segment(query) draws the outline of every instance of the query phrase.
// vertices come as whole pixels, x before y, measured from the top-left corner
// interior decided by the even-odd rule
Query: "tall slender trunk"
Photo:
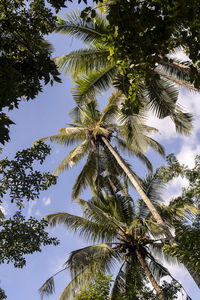
[[[195,88],[193,84],[180,80],[169,75],[168,75],[163,72],[159,70],[155,70],[156,73],[165,78],[177,84],[185,87],[195,91],[199,91],[199,89]]]
[[[102,142],[103,142],[115,158],[120,167],[122,168],[128,177],[132,184],[143,200],[149,209],[156,221],[158,225],[162,228],[164,233],[166,237],[174,246],[178,246],[177,241],[176,243],[175,239],[168,228],[155,207],[147,196],[142,189],[132,174],[131,170],[129,168],[125,163],[123,160],[114,149],[109,142],[105,137],[101,137]],[[199,277],[193,268],[192,268],[187,264],[185,264],[185,266],[195,282],[200,289],[200,279]]]
[[[157,283],[149,268],[148,267],[148,266],[142,256],[140,252],[136,248],[135,252],[138,260],[140,264],[143,268],[151,283],[159,297],[160,300],[166,300],[166,299],[161,288],[160,287]]]
[[[147,206],[158,224],[162,228],[168,239],[170,241],[174,244],[175,243],[176,243],[174,238],[164,222],[161,217],[157,210],[138,183],[137,181],[132,174],[131,170],[129,168],[118,154],[111,145],[105,137],[102,137],[102,139],[103,143],[104,143],[115,158],[117,162],[125,172],[132,184],[135,188]]]

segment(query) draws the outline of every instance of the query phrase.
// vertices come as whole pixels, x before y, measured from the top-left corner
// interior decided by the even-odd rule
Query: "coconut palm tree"
[[[162,230],[153,222],[148,209],[140,199],[137,206],[129,195],[123,196],[114,192],[108,185],[105,194],[101,193],[100,197],[95,197],[88,202],[80,199],[78,201],[83,211],[83,216],[81,217],[64,213],[54,213],[46,217],[50,225],[64,224],[68,229],[77,233],[88,241],[92,241],[93,245],[89,246],[73,251],[70,255],[62,270],[71,269],[72,280],[65,288],[59,298],[59,300],[69,299],[75,289],[86,286],[91,279],[100,271],[105,272],[110,272],[115,263],[120,264],[111,293],[110,300],[133,299],[142,299],[137,297],[146,283],[147,278],[152,285],[158,295],[159,299],[167,300],[157,281],[164,276],[171,276],[167,269],[161,265],[154,255],[159,254],[166,259],[170,259],[166,254],[162,252],[163,238]],[[154,205],[160,201],[160,194],[155,192],[153,182],[157,188],[156,179],[150,178],[147,193],[154,203]],[[42,296],[47,295],[52,293],[54,289],[54,275],[44,283],[40,290]]]
[[[82,20],[77,12],[74,11],[67,15],[65,20],[59,19],[56,31],[59,33],[67,34],[79,39],[85,43],[88,47],[77,50],[56,59],[59,68],[65,72],[69,72],[75,80],[75,86],[71,92],[76,103],[80,104],[101,92],[106,90],[112,85],[123,93],[128,99],[131,85],[131,80],[135,80],[133,74],[130,79],[128,75],[124,75],[115,63],[108,59],[109,55],[109,45],[106,44],[104,38],[108,31],[108,23],[105,17],[97,14],[96,18],[89,23]],[[188,134],[191,129],[191,118],[190,114],[183,113],[180,106],[176,104],[178,96],[178,91],[172,82],[178,83],[178,81],[185,82],[189,78],[185,68],[189,68],[188,61],[182,64],[174,59],[171,63],[163,61],[163,64],[158,66],[153,72],[151,77],[140,78],[134,101],[130,101],[126,100],[125,106],[129,108],[124,114],[132,113],[132,109],[136,108],[142,103],[146,105],[149,110],[153,110],[157,117],[162,118],[170,116],[174,123],[178,132]]]
[[[111,141],[117,148],[137,157],[145,163],[150,170],[152,167],[150,162],[144,154],[148,147],[152,148],[162,155],[164,155],[164,150],[162,146],[149,136],[150,132],[157,129],[147,126],[144,122],[145,112],[141,110],[139,114],[131,116],[125,119],[121,113],[118,105],[122,97],[121,93],[113,93],[109,100],[108,105],[104,108],[102,112],[98,112],[97,102],[94,100],[79,107],[74,109],[71,114],[74,122],[68,127],[59,129],[60,134],[40,139],[37,141],[44,141],[48,139],[53,142],[66,145],[80,143],[67,156],[56,169],[53,174],[57,176],[60,173],[76,164],[85,157],[87,157],[86,163],[76,180],[72,190],[72,198],[76,198],[80,193],[88,184],[92,185],[96,178],[98,182],[100,174],[107,172],[107,176],[109,175],[110,180],[115,181],[117,176],[123,175],[127,177],[127,171],[123,168],[128,168],[131,178],[137,177],[125,161],[118,152],[118,150],[111,145]],[[116,157],[121,163],[116,162]],[[113,150],[115,154],[113,157]],[[120,185],[119,181],[117,184]]]

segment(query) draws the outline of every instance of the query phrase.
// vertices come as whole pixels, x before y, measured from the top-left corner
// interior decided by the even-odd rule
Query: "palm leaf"
[[[71,151],[68,155],[60,164],[53,173],[53,175],[57,176],[62,172],[63,172],[70,167],[70,168],[74,165],[78,163],[87,153],[89,149],[88,141],[86,140],[85,140]]]
[[[81,171],[76,179],[74,184],[72,188],[72,199],[75,199],[79,196],[81,192],[87,188],[87,186],[91,184],[97,174],[96,172],[97,170],[96,165],[97,167],[96,159],[96,155],[94,152],[90,151],[86,162]]]
[[[148,106],[155,114],[158,118],[166,118],[164,117],[169,116],[174,112],[175,106],[175,104],[178,98],[178,91],[174,84],[169,81],[165,79],[146,78],[146,79],[144,87],[144,97],[148,99]]]
[[[123,232],[124,231],[123,227],[123,223],[122,223],[110,215],[109,215],[95,205],[91,202],[88,202],[82,199],[79,199],[79,202],[81,206],[85,207],[84,211],[84,215],[88,218],[89,217],[95,217],[95,219],[98,223],[98,219],[101,222],[106,224],[107,223],[114,227]]]
[[[95,99],[95,95],[107,90],[110,86],[114,75],[116,71],[116,67],[113,65],[109,65],[99,70],[95,70],[89,74],[83,76],[75,81],[75,86],[72,90],[72,94],[73,98],[76,103],[81,105],[85,102],[89,102],[94,99]]]
[[[192,129],[193,128],[192,123],[193,118],[191,114],[187,113],[183,113],[180,108],[181,107],[177,106],[175,112],[171,115],[171,119],[172,119],[175,125],[176,129],[177,132],[181,134],[186,135],[186,136],[190,134]]]
[[[125,275],[123,269],[125,262],[121,265],[121,266],[117,275],[115,278],[115,280],[112,289],[109,299],[110,300],[119,300],[123,299],[125,284]]]
[[[74,10],[68,14],[65,15],[65,19],[64,20],[60,18],[59,17],[57,25],[55,31],[55,32],[63,34],[67,34],[72,36],[83,41],[85,43],[91,43],[97,41],[102,40],[102,37],[106,30],[105,21],[105,19],[96,18],[96,22],[92,21],[90,22],[86,22],[80,17],[80,13]]]
[[[106,49],[100,48],[90,47],[90,48],[75,50],[66,55],[54,58],[54,60],[57,65],[59,70],[70,74],[73,79],[76,79],[78,75],[88,74],[90,72],[94,70],[98,70],[109,64],[110,66],[110,62],[107,60],[108,54],[109,56],[109,51],[105,50]]]
[[[79,235],[81,237],[88,241],[90,239],[94,242],[104,241],[111,242],[115,236],[116,234],[116,229],[112,226],[111,226],[104,224],[94,222],[85,218],[84,218],[66,213],[56,213],[45,216],[45,218],[48,222],[50,226],[55,226],[59,224],[66,226],[69,230],[73,231]]]
[[[94,274],[95,273],[101,271],[110,273],[114,265],[120,258],[119,254],[111,247],[107,244],[96,244],[96,245],[85,247],[71,252],[69,257],[66,263],[66,265],[70,270],[73,277],[81,271],[88,267],[90,268],[90,272]]]

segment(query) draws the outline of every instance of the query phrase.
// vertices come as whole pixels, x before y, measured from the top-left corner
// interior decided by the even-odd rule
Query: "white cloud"
[[[36,200],[31,200],[30,202],[29,200],[28,213],[28,219],[32,214],[33,207],[36,205]]]
[[[38,210],[36,210],[35,214],[37,217],[41,217],[42,215],[40,211]]]
[[[44,206],[49,206],[51,203],[51,198],[49,197],[45,197],[42,199]]]
[[[197,154],[200,154],[200,145],[193,145],[192,143],[190,144],[183,145],[180,151],[177,155],[177,157],[180,163],[184,164],[188,166],[190,167],[188,168],[193,168],[194,166],[194,159]]]
[[[171,117],[167,117],[163,119],[159,119],[152,115],[150,115],[147,124],[150,126],[154,127],[159,130],[159,132],[155,132],[151,134],[152,138],[156,138],[155,139],[160,141],[163,140],[171,140],[172,138],[174,139],[178,137],[178,135],[175,130],[175,127],[173,123],[170,118]]]
[[[168,204],[171,199],[174,198],[175,198],[181,195],[181,191],[183,187],[187,187],[188,185],[188,180],[186,178],[182,178],[181,176],[175,178],[169,182],[166,189],[163,194],[163,198],[165,203]]]

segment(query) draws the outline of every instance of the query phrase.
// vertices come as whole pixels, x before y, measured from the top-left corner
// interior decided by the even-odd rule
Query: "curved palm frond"
[[[71,252],[66,264],[70,270],[73,277],[78,273],[86,268],[90,267],[90,273],[91,271],[92,275],[100,271],[107,272],[111,272],[116,262],[120,260],[120,256],[117,251],[112,248],[109,244],[95,244],[97,245],[89,246],[85,247]]]
[[[55,214],[50,214],[45,216],[45,218],[48,222],[50,226],[54,227],[59,224],[66,226],[70,231],[74,231],[76,233],[81,237],[88,241],[89,239],[93,241],[93,242],[97,242],[106,240],[108,242],[112,242],[117,233],[116,228],[117,227],[110,224],[112,223],[106,224],[106,222],[105,221],[103,225],[99,222],[97,223],[91,220],[86,219],[82,217],[77,216],[66,213],[53,213]]]
[[[175,107],[175,103],[177,102],[178,96],[178,90],[174,84],[169,81],[164,79],[146,78],[144,86],[144,95],[147,100],[148,98],[148,107],[152,110],[154,111],[155,115],[159,118],[164,118],[167,116],[171,115],[174,111]]]
[[[176,106],[176,108],[173,114],[170,116],[174,123],[176,128],[176,131],[181,134],[186,136],[190,135],[191,131],[193,127],[192,124],[193,118],[191,114],[190,113],[186,113],[182,112],[180,106]]]
[[[109,51],[105,50],[106,49],[100,48],[91,47],[89,48],[76,50],[69,53],[69,54],[61,56],[54,58],[54,61],[57,65],[59,70],[64,72],[65,73],[70,73],[70,74],[73,79],[77,79],[78,75],[88,74],[90,72],[94,70],[99,70],[105,66],[106,64],[110,64],[108,60],[107,59],[108,54],[109,56]]]
[[[90,152],[87,158],[87,160],[81,171],[76,179],[74,184],[72,188],[72,199],[76,199],[82,191],[86,189],[88,185],[92,185],[92,182],[96,179],[94,179],[97,175],[97,166],[96,155],[94,152]]]
[[[82,199],[79,199],[78,201],[81,206],[84,207],[85,207],[84,212],[84,216],[86,216],[88,218],[93,218],[91,219],[97,222],[111,224],[109,225],[114,227],[120,231],[124,232],[124,228],[123,223],[116,219],[116,218],[105,212],[97,206],[95,205],[91,202],[86,201]]]
[[[70,13],[65,15],[65,19],[58,18],[58,22],[56,27],[55,32],[63,34],[67,34],[72,36],[83,41],[85,43],[93,43],[103,39],[102,38],[103,34],[107,33],[107,28],[106,19],[99,16],[96,17],[95,22],[86,22],[80,17],[80,13],[74,10]]]
[[[116,276],[114,282],[109,300],[119,300],[123,299],[125,283],[125,275],[123,270],[125,262],[124,262],[120,268],[119,271]]]
[[[109,88],[113,79],[116,69],[115,65],[109,65],[104,68],[102,68],[99,70],[95,70],[87,75],[85,75],[79,78],[75,81],[75,86],[72,90],[72,96],[76,104],[80,104],[81,105],[85,102],[89,102],[97,97],[96,96],[96,95],[101,93]]]
[[[150,137],[148,136],[145,137],[145,138],[148,145],[149,146],[157,152],[162,156],[164,157],[165,155],[165,150],[162,145]]]
[[[100,118],[100,122],[104,122],[105,124],[114,123],[115,120],[117,120],[117,114],[120,112],[118,103],[119,101],[122,97],[121,92],[115,92],[117,93],[112,93],[112,95],[110,96],[108,105],[102,110]]]
[[[57,176],[62,172],[63,172],[70,167],[70,168],[74,165],[78,163],[82,158],[86,156],[90,148],[89,149],[89,144],[87,140],[85,140],[71,151],[68,155],[59,165],[53,173],[53,175]]]

